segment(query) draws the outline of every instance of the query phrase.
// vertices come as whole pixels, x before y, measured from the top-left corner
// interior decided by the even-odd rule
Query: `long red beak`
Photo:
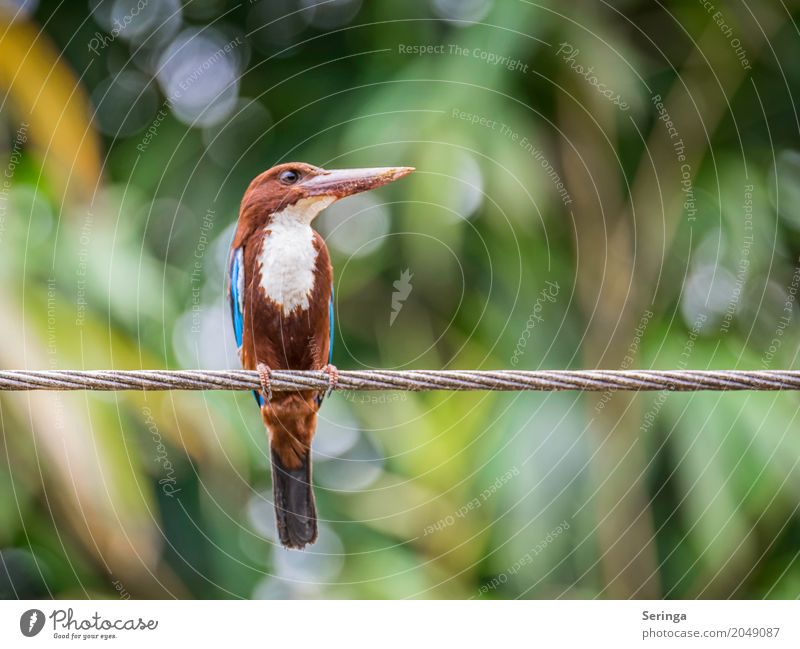
[[[380,167],[378,168],[363,168],[332,170],[327,170],[323,173],[309,178],[300,182],[310,196],[326,195],[341,198],[376,188],[399,179],[414,171],[414,167]]]

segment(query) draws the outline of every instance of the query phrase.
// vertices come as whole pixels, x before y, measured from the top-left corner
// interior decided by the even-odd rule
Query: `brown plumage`
[[[390,182],[410,172],[411,168],[390,168],[329,171],[303,163],[286,163],[264,172],[252,181],[242,200],[237,228],[232,246],[230,295],[233,318],[243,368],[265,372],[277,369],[319,370],[328,367],[330,350],[332,269],[327,247],[318,233],[309,229],[315,215],[334,200]],[[284,546],[298,548],[314,542],[317,535],[316,513],[311,480],[310,448],[323,395],[312,391],[270,393],[266,385],[259,399],[262,418],[268,430],[272,460],[273,488],[279,537]]]
[[[322,369],[328,364],[330,327],[328,306],[331,296],[332,267],[326,245],[320,236],[314,232],[314,243],[318,253],[315,270],[315,282],[308,310],[294,309],[287,317],[279,306],[265,296],[258,283],[258,278],[246,279],[244,320],[251,326],[245,326],[241,354],[242,365],[247,369],[256,369],[260,362],[272,369]],[[262,407],[262,415],[269,430],[284,428],[287,435],[272,435],[272,448],[289,469],[298,468],[302,457],[310,445],[315,425],[316,412],[319,408],[314,391],[275,393],[269,404]],[[244,261],[245,268],[255,268],[257,263],[255,258],[262,247],[263,233],[255,232],[245,244]],[[294,425],[302,419],[302,426]]]

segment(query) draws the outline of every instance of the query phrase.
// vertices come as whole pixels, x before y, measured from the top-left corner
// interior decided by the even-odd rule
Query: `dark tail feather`
[[[280,541],[285,547],[299,549],[314,542],[317,537],[317,527],[315,503],[311,479],[311,453],[306,454],[301,467],[294,469],[286,469],[276,453],[271,451],[273,491],[277,525]]]

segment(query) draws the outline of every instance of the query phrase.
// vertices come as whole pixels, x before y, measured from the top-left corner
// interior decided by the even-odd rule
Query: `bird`
[[[253,392],[268,434],[276,526],[281,545],[297,550],[315,542],[318,532],[315,500],[312,486],[311,447],[318,411],[338,379],[338,371],[332,363],[333,333],[333,268],[324,239],[311,225],[320,212],[337,200],[393,182],[414,171],[413,167],[382,167],[327,170],[307,163],[282,163],[253,178],[242,199],[228,264],[228,292],[234,333],[242,368],[258,372],[262,389]],[[272,370],[325,370],[330,388],[323,392],[312,390],[271,393]]]

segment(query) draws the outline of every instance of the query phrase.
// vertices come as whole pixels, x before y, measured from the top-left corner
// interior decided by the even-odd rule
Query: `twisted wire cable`
[[[683,391],[800,390],[800,371],[778,370],[541,370],[534,371],[506,370],[479,371],[474,370],[363,370],[359,371],[340,371],[333,389],[337,391],[529,391]],[[111,391],[128,390],[260,390],[261,384],[257,371],[237,370],[6,370],[0,372],[0,391],[54,390],[58,391],[75,390]],[[328,374],[322,371],[272,370],[271,386],[274,391],[327,390],[331,386]]]

